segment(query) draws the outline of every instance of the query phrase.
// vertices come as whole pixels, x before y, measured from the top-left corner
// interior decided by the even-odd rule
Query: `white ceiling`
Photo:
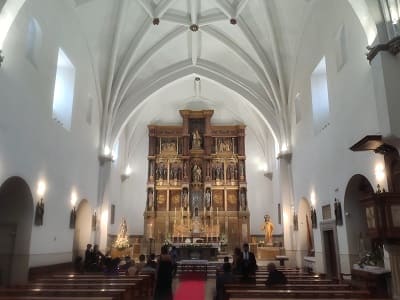
[[[128,122],[139,110],[142,122],[172,122],[171,116],[175,116],[175,122],[180,120],[178,110],[188,105],[187,100],[194,96],[193,81],[195,75],[202,78],[202,97],[208,100],[202,105],[194,105],[199,109],[212,107],[216,109],[216,116],[221,123],[232,121],[244,122],[258,136],[266,135],[269,130],[277,143],[283,143],[287,139],[289,86],[291,81],[290,75],[296,58],[296,50],[304,23],[305,13],[312,2],[304,0],[155,0],[73,0],[73,4],[87,38],[98,72],[99,88],[104,107],[103,119],[106,123],[103,144],[112,143],[128,124],[132,127],[139,122]],[[163,105],[150,105],[154,99],[166,98]],[[242,107],[247,105],[251,108],[249,114],[242,114]],[[189,29],[193,23],[200,27],[195,33]],[[244,102],[232,107],[233,98]],[[153,25],[153,18],[159,18],[159,25]],[[160,91],[168,91],[168,95],[159,96]],[[140,109],[136,109],[138,105],[147,99]],[[230,24],[233,17],[238,24]],[[133,133],[134,127],[127,130]],[[165,113],[167,105],[169,114]]]

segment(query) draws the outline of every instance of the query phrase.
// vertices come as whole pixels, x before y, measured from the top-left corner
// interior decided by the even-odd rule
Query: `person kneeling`
[[[269,274],[268,278],[265,283],[268,286],[276,284],[285,284],[287,283],[287,279],[284,273],[276,269],[276,267],[274,263],[269,263],[267,266],[267,268],[269,272]]]

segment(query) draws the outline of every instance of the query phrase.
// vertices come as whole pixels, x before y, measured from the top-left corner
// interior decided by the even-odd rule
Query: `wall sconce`
[[[92,231],[96,231],[97,223],[97,215],[95,210],[92,216]]]
[[[4,56],[2,54],[2,50],[0,50],[0,66],[1,68],[3,61],[4,63]]]
[[[71,204],[73,207],[70,213],[70,218],[69,227],[70,229],[74,229],[75,228],[76,216],[76,207],[75,207],[77,200],[77,194],[74,192],[72,192],[71,197]]]
[[[43,225],[44,207],[43,197],[45,193],[46,189],[46,185],[44,181],[39,181],[37,191],[37,195],[38,195],[40,199],[41,200],[37,202],[35,210],[35,215],[34,224],[37,226],[41,226]]]
[[[124,181],[129,178],[132,172],[132,170],[130,166],[131,165],[127,165],[127,166],[124,172],[121,176],[121,180]]]

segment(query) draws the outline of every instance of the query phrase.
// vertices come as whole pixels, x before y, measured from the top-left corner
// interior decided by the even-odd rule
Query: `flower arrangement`
[[[119,250],[122,250],[130,247],[130,245],[129,241],[127,237],[120,237],[120,235],[114,243],[113,242],[113,247]]]
[[[130,244],[127,235],[127,226],[126,221],[124,218],[120,226],[120,231],[116,240],[113,244],[113,247],[119,250],[122,250],[130,247]]]

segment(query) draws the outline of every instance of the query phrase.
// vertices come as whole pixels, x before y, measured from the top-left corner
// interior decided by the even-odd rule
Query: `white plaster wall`
[[[32,228],[30,265],[35,266],[70,261],[72,252],[73,230],[69,229],[70,196],[73,189],[77,192],[79,199],[86,198],[92,207],[96,207],[98,169],[97,152],[99,129],[98,101],[88,52],[85,41],[80,33],[78,25],[74,20],[74,13],[66,2],[46,0],[27,1],[12,26],[4,45],[3,52],[6,58],[0,73],[0,182],[13,175],[18,175],[25,179],[29,185],[36,201],[37,181],[42,178],[47,184],[47,190],[44,199],[45,205],[44,226]],[[67,131],[52,120],[52,101],[57,59],[58,47],[62,47],[76,68],[76,78],[71,131]],[[31,15],[37,19],[43,31],[43,42],[36,68],[26,59],[27,35],[28,25]],[[92,125],[87,124],[85,119],[89,96],[95,97]]]
[[[353,174],[364,174],[373,184],[377,182],[373,175],[375,163],[382,158],[370,152],[354,153],[348,148],[368,134],[379,134],[380,130],[378,125],[370,65],[364,56],[367,39],[356,17],[352,12],[346,1],[321,1],[315,2],[312,15],[305,27],[298,56],[293,90],[301,94],[302,101],[302,121],[292,126],[294,194],[297,208],[299,200],[303,197],[310,199],[310,195],[313,190],[316,196],[316,205],[318,221],[322,220],[321,206],[330,203],[332,208],[335,197],[343,202],[346,185]],[[324,55],[326,57],[330,110],[330,125],[314,136],[311,95],[310,75],[317,64]],[[335,35],[342,24],[344,24],[346,37],[346,52],[347,61],[341,70],[337,71],[334,51]],[[347,254],[347,243],[345,226],[338,226],[339,254]],[[319,226],[314,232],[315,249],[317,253],[322,251]],[[322,270],[322,266],[318,264],[317,269]]]

